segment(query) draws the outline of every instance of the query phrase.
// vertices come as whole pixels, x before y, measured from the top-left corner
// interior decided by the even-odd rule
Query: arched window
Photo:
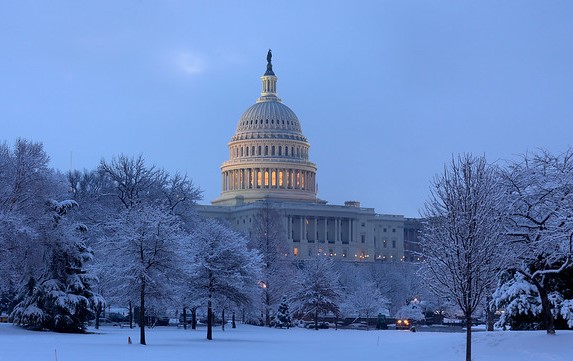
[[[243,154],[243,147],[241,147],[240,151],[240,155],[242,158]]]
[[[265,146],[265,153],[264,154],[265,156],[268,155],[268,146]]]
[[[285,156],[288,156],[289,151],[288,153],[288,147],[285,147]]]
[[[278,148],[278,155],[281,156],[282,156],[282,148],[280,145]]]
[[[274,156],[275,154],[275,148],[274,144],[271,148],[271,155]]]
[[[246,151],[245,155],[248,156],[249,156],[249,147],[247,147],[249,146],[245,147],[245,153]]]
[[[260,157],[262,150],[262,146],[258,146],[258,154]]]

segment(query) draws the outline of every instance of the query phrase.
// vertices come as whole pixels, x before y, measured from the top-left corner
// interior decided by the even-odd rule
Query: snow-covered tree
[[[425,319],[425,314],[424,309],[418,300],[412,300],[409,304],[401,307],[396,313],[394,317],[397,319],[408,319],[416,321],[421,321]]]
[[[40,220],[46,217],[46,209],[45,204],[48,200],[64,197],[64,183],[55,173],[48,168],[48,157],[43,148],[42,144],[28,141],[23,139],[18,139],[12,147],[6,144],[0,144],[0,271],[2,275],[0,279],[0,292],[4,293],[16,288],[30,276],[36,277],[44,267],[44,249],[40,243]]]
[[[207,339],[212,340],[213,305],[217,301],[222,302],[224,301],[239,306],[245,306],[253,303],[253,298],[257,296],[262,262],[260,254],[255,250],[249,250],[247,246],[247,240],[228,226],[214,219],[205,219],[197,225],[194,233],[191,238],[191,243],[189,251],[192,255],[192,260],[189,265],[189,287],[193,287],[200,297],[207,300]]]
[[[102,161],[99,166],[97,174],[71,179],[72,189],[96,202],[102,210],[102,216],[93,220],[98,224],[102,224],[98,245],[98,249],[103,258],[101,267],[114,267],[118,274],[111,288],[116,298],[123,297],[125,301],[139,300],[140,343],[145,345],[145,319],[146,305],[150,307],[150,302],[169,299],[176,305],[177,295],[173,294],[182,288],[177,284],[182,278],[187,255],[182,243],[191,225],[194,214],[192,207],[200,195],[200,191],[184,176],[177,175],[171,176],[165,171],[146,164],[142,156],[130,157],[122,155],[108,162]]]
[[[283,295],[276,314],[275,316],[274,323],[275,327],[284,328],[282,327],[290,328],[291,322],[291,318],[289,308],[289,303],[286,296]]]
[[[271,314],[273,309],[276,309],[282,295],[292,289],[292,281],[295,270],[291,260],[287,257],[288,253],[287,243],[282,218],[274,203],[264,201],[256,214],[250,232],[251,246],[259,251],[263,260],[262,275],[260,280],[262,287],[262,302],[265,326],[271,326]]]
[[[559,313],[551,300],[551,292],[558,292],[552,286],[559,274],[571,267],[573,251],[573,182],[573,148],[557,156],[545,152],[524,156],[522,161],[510,164],[502,174],[502,184],[507,195],[504,223],[506,227],[506,235],[513,251],[511,255],[512,265],[508,271],[512,277],[505,277],[510,284],[506,287],[502,283],[497,293],[497,297],[507,296],[506,288],[512,289],[515,284],[533,285],[540,299],[543,322],[548,334],[555,334],[554,315]],[[503,300],[496,300],[499,305]],[[509,301],[508,306],[514,304]],[[519,296],[516,301],[522,300]],[[515,273],[522,274],[518,277]],[[515,280],[520,280],[517,284]]]
[[[318,331],[318,318],[320,313],[338,315],[342,301],[343,293],[339,283],[340,275],[334,268],[332,258],[319,256],[313,259],[305,261],[301,266],[297,281],[297,289],[291,298],[295,304],[293,310],[304,318],[310,316],[314,321],[314,327]]]
[[[87,319],[93,315],[94,308],[103,306],[105,302],[98,294],[93,291],[92,286],[95,282],[95,277],[86,270],[85,264],[92,260],[93,253],[89,247],[85,244],[84,235],[87,230],[85,226],[71,222],[65,216],[70,209],[78,206],[75,201],[68,200],[60,202],[52,201],[48,202],[48,217],[39,237],[43,241],[44,257],[49,262],[39,276],[30,275],[20,294],[17,299],[18,302],[10,316],[15,324],[34,329],[48,329],[60,332],[84,332]]]
[[[184,248],[184,237],[179,219],[167,209],[151,205],[132,205],[129,210],[119,213],[113,221],[108,221],[105,226],[107,236],[100,242],[100,252],[108,252],[113,257],[107,257],[104,264],[115,271],[116,279],[116,292],[124,295],[126,299],[139,299],[140,344],[146,344],[145,333],[145,321],[146,301],[168,298],[176,285],[182,281],[182,268],[185,260],[183,252]]]
[[[347,311],[358,316],[358,318],[364,318],[367,320],[371,317],[381,313],[387,316],[388,312],[388,307],[390,302],[381,293],[379,288],[377,288],[374,282],[365,281],[359,283],[352,293],[348,294],[345,304]]]
[[[445,168],[443,173],[435,178],[432,184],[431,197],[426,203],[424,214],[426,221],[423,238],[423,252],[425,272],[428,283],[437,294],[456,301],[464,315],[466,328],[466,360],[471,361],[471,328],[472,316],[496,280],[496,275],[503,267],[505,249],[500,241],[501,237],[500,218],[497,209],[500,198],[494,170],[483,157],[476,157],[469,155],[461,155]]]

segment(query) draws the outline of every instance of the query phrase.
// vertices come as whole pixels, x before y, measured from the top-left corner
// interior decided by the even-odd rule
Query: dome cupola
[[[316,166],[308,159],[309,144],[301,129],[297,115],[277,97],[277,79],[272,67],[272,53],[270,49],[267,54],[267,68],[262,78],[262,92],[255,104],[248,108],[239,119],[236,131],[229,144],[230,159],[221,166],[223,182],[221,196],[212,202],[215,205],[235,205],[245,202],[269,199],[308,202],[322,202],[317,199],[316,174]]]

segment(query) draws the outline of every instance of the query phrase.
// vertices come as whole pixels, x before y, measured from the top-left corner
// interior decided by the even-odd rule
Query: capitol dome
[[[267,69],[262,78],[262,92],[256,103],[247,109],[240,118],[234,135],[229,143],[230,159],[221,166],[223,182],[221,196],[212,202],[215,205],[234,205],[268,199],[310,202],[322,202],[316,198],[316,167],[308,158],[309,143],[303,134],[300,123],[295,113],[278,98],[276,91],[277,78],[273,72],[271,60],[272,55],[269,49],[267,56]]]

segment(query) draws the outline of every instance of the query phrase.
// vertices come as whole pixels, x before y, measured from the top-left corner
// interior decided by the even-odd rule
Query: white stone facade
[[[404,259],[404,216],[376,214],[373,208],[361,208],[359,202],[347,202],[344,206],[328,205],[317,197],[316,176],[317,169],[315,164],[309,161],[309,144],[302,132],[299,120],[293,111],[281,102],[276,93],[277,78],[272,69],[269,50],[267,70],[262,77],[263,89],[256,103],[245,111],[239,121],[236,132],[229,144],[229,160],[222,164],[222,191],[220,196],[212,202],[212,206],[199,206],[199,213],[205,216],[225,219],[248,237],[253,220],[265,202],[269,202],[281,215],[290,250],[289,256],[304,259],[318,255],[353,261],[396,261]]]

